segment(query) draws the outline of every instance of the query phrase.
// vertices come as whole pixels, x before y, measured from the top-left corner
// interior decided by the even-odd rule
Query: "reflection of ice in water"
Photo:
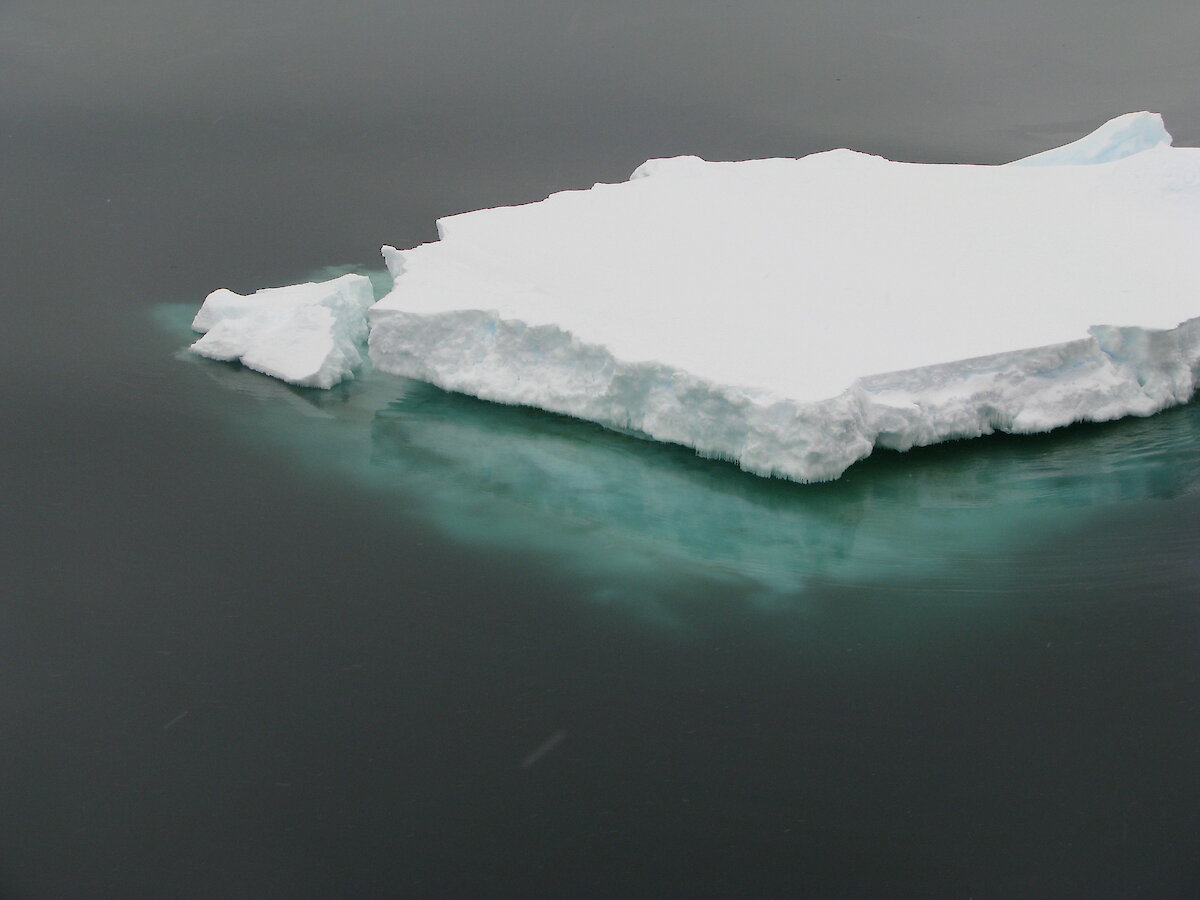
[[[861,579],[921,569],[987,550],[992,544],[1030,537],[1031,530],[1066,523],[1073,508],[1180,493],[1194,488],[1200,460],[1194,439],[1200,429],[1200,405],[1145,420],[1132,420],[1030,438],[998,437],[904,454],[880,454],[832,484],[802,485],[747,476],[730,465],[698,459],[687,449],[635,440],[580,422],[529,409],[504,407],[422,386],[378,411],[372,424],[372,461],[438,493],[440,511],[460,510],[448,520],[470,523],[454,530],[481,538],[514,533],[509,519],[520,517],[526,537],[538,529],[588,528],[578,552],[585,554],[604,538],[647,551],[668,551],[697,565],[749,578],[781,591],[799,588],[810,576]],[[482,496],[495,499],[493,506],[481,505]]]
[[[731,465],[697,458],[690,450],[626,437],[580,421],[525,408],[506,407],[369,372],[328,392],[291,387],[232,365],[186,356],[186,361],[200,367],[225,387],[257,399],[254,409],[223,403],[230,414],[314,464],[312,471],[339,470],[385,491],[397,491],[405,509],[422,508],[441,528],[461,541],[551,554],[573,570],[600,576],[609,590],[625,581],[632,589],[682,573],[742,580],[769,593],[796,591],[812,578],[858,581],[897,575],[928,575],[1001,546],[1016,546],[1077,522],[1081,509],[1194,491],[1200,476],[1200,404],[1195,403],[1143,419],[1074,427],[1044,436],[997,436],[900,454],[882,452],[850,469],[839,482],[804,485],[749,476]],[[192,309],[161,314],[174,331]]]

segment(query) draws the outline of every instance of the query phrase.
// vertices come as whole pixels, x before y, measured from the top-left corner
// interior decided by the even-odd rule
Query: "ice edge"
[[[1129,415],[1146,416],[1188,400],[1194,394],[1200,357],[1200,316],[1169,330],[1096,325],[1080,340],[859,378],[838,396],[815,402],[797,402],[734,386],[713,384],[681,370],[653,362],[627,362],[552,325],[532,326],[480,309],[425,315],[373,308],[371,358],[379,370],[426,381],[444,389],[506,404],[533,406],[694,449],[699,455],[731,461],[750,473],[807,482],[834,480],[878,446],[898,450],[996,432],[1038,433],[1082,421],[1106,421]]]

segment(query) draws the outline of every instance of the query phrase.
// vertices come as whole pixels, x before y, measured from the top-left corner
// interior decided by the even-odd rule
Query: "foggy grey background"
[[[233,2],[0,0],[0,874],[2,897],[503,895],[732,894],[843,896],[1196,896],[1200,802],[1196,792],[1195,569],[1200,504],[1186,497],[1141,509],[1134,526],[1115,515],[1010,567],[1027,597],[940,595],[936,585],[853,585],[808,593],[800,636],[743,613],[745,596],[691,596],[710,615],[694,643],[634,633],[569,580],[520,557],[463,548],[401,505],[339,479],[301,479],[266,446],[228,434],[219,415],[196,400],[195,381],[147,315],[161,301],[196,303],[217,286],[246,291],[296,280],[325,263],[379,264],[378,246],[432,240],[436,217],[625,178],[644,158],[691,153],[715,160],[798,154],[843,146],[905,160],[997,163],[1073,139],[1121,112],[1159,110],[1179,144],[1200,144],[1200,7],[1193,0],[1009,3],[893,2]],[[527,774],[518,763],[560,729],[568,737]],[[1084,560],[1121,575],[1109,585],[1078,581]]]
[[[435,217],[484,206],[539,199],[550,191],[624,179],[644,158],[691,153],[715,160],[799,154],[841,146],[916,161],[1001,162],[1074,138],[1118,113],[1147,108],[1162,112],[1179,144],[1200,143],[1200,7],[1187,0],[975,4],[936,0],[813,2],[378,2],[104,2],[0,3],[0,127],[5,175],[6,270],[46,264],[65,240],[93,273],[125,278],[133,292],[206,291],[221,284],[248,289],[251,274],[295,272],[330,260],[374,261],[381,242],[407,246],[432,237]],[[91,260],[82,242],[93,229],[121,229],[129,255]],[[244,238],[239,260],[214,252],[213,231]]]

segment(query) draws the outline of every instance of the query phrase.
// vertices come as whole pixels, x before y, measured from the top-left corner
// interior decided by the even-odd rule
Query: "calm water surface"
[[[869,459],[836,484],[808,487],[750,477],[731,466],[534,411],[495,406],[375,374],[330,393],[294,389],[236,367],[180,356],[194,304],[144,305],[118,311],[124,351],[83,378],[46,372],[9,395],[2,648],[3,762],[0,868],[11,896],[230,895],[667,895],[1184,896],[1200,885],[1199,616],[1200,406],[1035,438],[1000,437]]]
[[[876,455],[832,485],[803,486],[749,477],[734,467],[536,411],[499,407],[373,374],[328,393],[293,389],[236,367],[181,356],[191,312],[218,285],[244,291],[303,278],[313,266],[352,259],[374,267],[378,244],[431,240],[435,216],[623,178],[646,157],[692,152],[715,159],[801,153],[845,145],[908,159],[998,162],[1061,143],[1128,109],[1162,109],[1181,144],[1200,139],[1194,3],[1154,1],[1135,24],[1117,3],[967,10],[928,0],[892,4],[614,5],[298,3],[287,21],[268,8],[122,1],[101,16],[78,0],[47,7],[22,0],[0,7],[4,326],[0,342],[0,895],[15,897],[1148,897],[1200,897],[1200,403],[1145,419]]]

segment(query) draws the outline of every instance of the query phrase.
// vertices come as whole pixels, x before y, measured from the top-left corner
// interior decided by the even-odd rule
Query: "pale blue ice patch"
[[[1172,137],[1166,129],[1161,114],[1141,110],[1114,118],[1087,135],[1073,142],[1020,159],[1007,164],[1011,166],[1066,166],[1087,165],[1113,162],[1156,147],[1168,147],[1172,145]]]

